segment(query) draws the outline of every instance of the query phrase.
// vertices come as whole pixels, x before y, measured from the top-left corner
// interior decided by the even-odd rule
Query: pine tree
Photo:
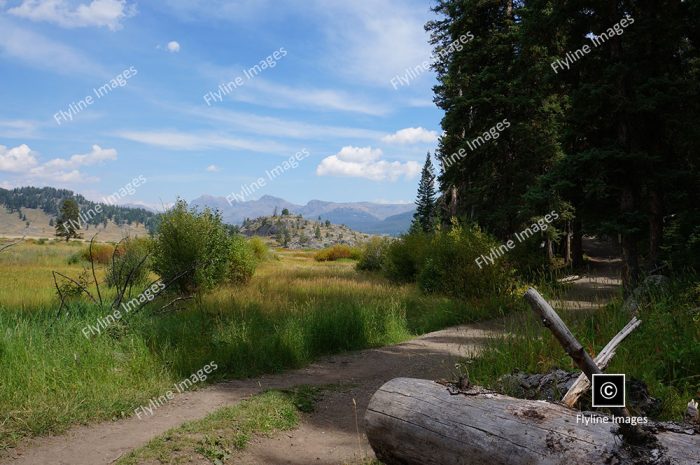
[[[80,228],[80,212],[78,203],[73,199],[67,199],[62,202],[60,209],[60,213],[56,223],[55,234],[58,237],[65,237],[67,242],[72,238],[81,238],[82,236],[78,231]]]
[[[414,230],[418,229],[430,233],[433,229],[436,211],[435,192],[435,174],[431,159],[430,153],[428,153],[423,167],[419,184],[416,202],[416,210],[413,221],[412,228]]]

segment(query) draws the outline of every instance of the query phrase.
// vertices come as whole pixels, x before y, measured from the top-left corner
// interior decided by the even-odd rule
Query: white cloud
[[[220,168],[215,165],[211,164],[213,165],[209,165],[206,169],[207,172],[216,172],[220,171]]]
[[[301,107],[317,109],[326,111],[331,110],[341,111],[379,116],[387,114],[390,110],[386,105],[374,103],[359,96],[332,89],[326,89],[295,87],[270,82],[259,78],[255,78],[229,95],[235,100],[275,108],[297,108]]]
[[[19,146],[9,149],[6,146],[0,145],[0,171],[19,173],[25,172],[37,165],[37,161],[35,155],[32,151],[25,143]]]
[[[176,41],[171,41],[167,44],[167,48],[169,52],[174,53],[178,53],[180,50],[180,44]]]
[[[334,176],[357,177],[378,181],[388,180],[395,181],[402,176],[409,178],[417,176],[421,169],[420,165],[414,161],[403,163],[396,161],[390,162],[381,159],[383,152],[379,149],[374,149],[370,147],[362,147],[344,146],[338,154],[327,157],[321,161],[316,170],[318,176]]]
[[[430,58],[431,48],[428,41],[429,37],[423,28],[425,22],[433,17],[429,11],[429,6],[422,2],[410,2],[395,0],[387,0],[380,2],[351,2],[338,0],[328,1],[315,0],[319,13],[327,15],[324,25],[329,46],[328,58],[333,69],[351,79],[384,87],[390,87],[390,79],[397,74],[404,74],[408,68],[414,68]]]
[[[88,58],[72,48],[36,33],[17,27],[0,15],[0,31],[2,31],[2,40],[0,40],[0,52],[36,68],[47,69],[61,74],[72,75],[90,75],[105,76],[109,75],[102,67],[94,63]]]
[[[56,158],[42,164],[37,161],[37,154],[30,149],[25,143],[17,147],[7,150],[6,146],[0,146],[0,171],[4,171],[19,174],[25,181],[38,180],[44,180],[59,183],[97,182],[99,178],[87,176],[80,172],[78,168],[116,159],[117,155],[116,149],[103,149],[97,145],[93,145],[91,151],[86,154],[75,154],[66,159]]]
[[[277,152],[286,153],[290,150],[283,145],[272,141],[256,141],[232,137],[214,133],[187,133],[171,131],[122,131],[115,134],[125,139],[150,145],[177,150],[191,150],[214,149],[218,148],[246,150],[256,152]]]
[[[262,116],[252,113],[231,111],[213,107],[209,108],[193,107],[191,108],[173,108],[173,110],[186,112],[200,118],[220,123],[224,123],[229,127],[234,127],[239,131],[278,137],[285,137],[297,139],[326,139],[332,137],[348,139],[378,139],[382,136],[381,132],[369,129],[349,127],[312,124],[299,121],[268,116]]]
[[[88,4],[79,4],[75,9],[67,0],[23,0],[19,6],[6,10],[10,14],[35,21],[44,21],[56,24],[63,27],[69,28],[93,26],[98,27],[106,27],[113,31],[122,28],[121,21],[136,14],[135,4],[128,4],[126,0],[93,0]]]
[[[402,129],[393,134],[387,135],[382,138],[382,141],[389,143],[405,144],[428,143],[436,142],[438,138],[438,134],[434,131],[430,131],[421,127],[412,127],[403,129]]]
[[[38,124],[37,122],[25,120],[0,120],[0,137],[21,139],[37,137],[36,132]]]
[[[51,160],[44,165],[48,168],[55,169],[70,169],[96,164],[108,160],[117,160],[117,151],[114,149],[103,149],[98,145],[93,145],[91,152],[84,154],[77,154],[73,155],[68,159],[62,159],[58,158]]]

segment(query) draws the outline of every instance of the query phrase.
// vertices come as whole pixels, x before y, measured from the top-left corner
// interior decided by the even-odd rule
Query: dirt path
[[[74,428],[62,436],[36,438],[14,451],[12,456],[0,457],[0,463],[16,465],[106,465],[164,432],[189,420],[198,419],[221,407],[234,404],[249,396],[271,388],[287,388],[304,384],[338,384],[346,388],[326,392],[313,414],[305,415],[298,429],[269,438],[254,439],[244,454],[236,457],[235,462],[248,465],[307,464],[332,465],[360,463],[374,456],[364,436],[362,417],[371,396],[386,381],[399,376],[433,379],[453,378],[454,364],[463,357],[476,355],[490,337],[504,333],[508,320],[497,320],[485,323],[455,327],[427,334],[403,344],[324,358],[306,368],[277,375],[221,383],[202,390],[183,394],[155,411],[154,415],[140,420],[135,417],[118,421]],[[557,307],[593,309],[605,303],[617,290],[619,283],[617,276],[618,262],[596,243],[586,244],[598,254],[589,263],[589,269],[570,285],[565,297],[556,303]],[[202,458],[192,457],[191,463],[209,464]]]
[[[358,439],[355,431],[352,398],[356,399],[360,419],[372,394],[381,384],[396,376],[409,376],[429,378],[448,377],[457,359],[475,353],[486,339],[501,331],[504,323],[490,323],[456,327],[428,334],[414,340],[398,345],[329,357],[321,360],[305,368],[276,375],[221,383],[202,390],[183,394],[154,412],[152,416],[141,419],[134,417],[123,420],[73,428],[65,435],[37,438],[14,451],[11,457],[4,457],[1,463],[17,465],[93,465],[110,464],[122,455],[140,446],[169,429],[189,420],[200,418],[221,407],[233,404],[249,396],[269,388],[287,388],[303,384],[341,384],[351,388],[329,394],[320,404],[317,414],[306,416],[301,428],[275,440],[275,444],[266,446],[265,441],[252,444],[250,461],[245,460],[241,463],[301,463],[335,464],[350,460],[358,454]],[[293,461],[285,461],[293,454]],[[255,456],[260,451],[259,462]],[[295,453],[290,455],[290,447]]]

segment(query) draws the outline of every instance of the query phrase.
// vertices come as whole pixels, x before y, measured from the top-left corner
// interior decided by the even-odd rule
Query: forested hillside
[[[147,229],[152,230],[155,225],[156,215],[148,210],[141,208],[133,208],[89,201],[84,196],[65,189],[59,189],[48,187],[39,188],[33,187],[23,187],[10,190],[0,188],[0,205],[6,206],[10,213],[17,213],[21,215],[21,209],[39,209],[51,217],[58,216],[60,205],[65,199],[74,199],[78,204],[81,211],[91,211],[91,215],[84,217],[84,222],[94,226],[105,225],[111,221],[118,226],[139,223],[145,225]],[[96,205],[101,205],[101,209],[96,209]]]

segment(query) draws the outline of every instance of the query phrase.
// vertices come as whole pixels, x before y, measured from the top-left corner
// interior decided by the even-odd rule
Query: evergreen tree
[[[419,184],[416,202],[416,211],[414,214],[412,229],[419,229],[425,232],[429,232],[433,230],[436,210],[435,193],[435,174],[431,159],[430,153],[428,153],[423,167]]]
[[[59,216],[56,223],[55,234],[58,237],[65,237],[67,242],[72,238],[81,238],[82,236],[78,231],[80,228],[80,212],[78,204],[74,199],[65,199],[61,204]]]

